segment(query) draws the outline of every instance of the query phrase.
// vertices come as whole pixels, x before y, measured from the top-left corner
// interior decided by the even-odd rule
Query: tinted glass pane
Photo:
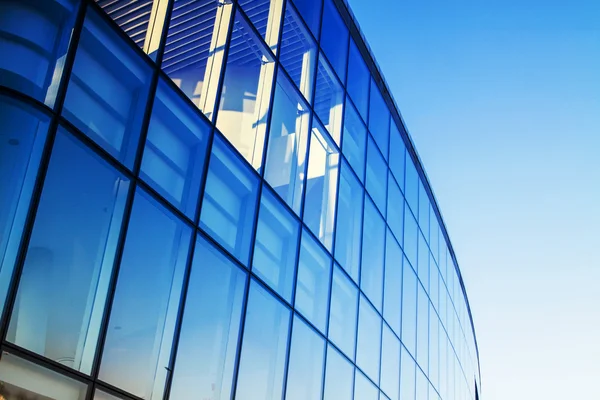
[[[298,311],[323,333],[326,333],[327,313],[327,306],[329,302],[329,285],[331,273],[331,259],[325,250],[321,248],[308,232],[303,231],[301,243],[300,256],[298,264],[298,268],[295,299],[295,309]]]
[[[381,387],[391,400],[397,400],[399,395],[400,359],[400,342],[388,327],[384,325],[383,334],[381,368]]]
[[[407,203],[405,203],[404,228],[404,241],[403,248],[408,259],[416,270],[418,254],[417,250],[418,244],[418,237],[420,236],[415,218],[408,207]]]
[[[379,391],[375,385],[361,372],[357,369],[355,373],[355,381],[354,396],[354,400],[378,400],[379,396]]]
[[[265,40],[273,52],[277,52],[277,45],[283,4],[283,0],[239,0],[238,3],[257,30]]]
[[[323,400],[352,400],[353,396],[353,382],[354,368],[336,349],[329,345],[327,351],[325,383]]]
[[[430,204],[429,199],[422,182],[421,182],[419,186],[419,210],[418,217],[419,225],[424,235],[425,239],[429,242],[429,232],[430,234],[429,218]]]
[[[299,318],[295,316],[294,320],[288,372],[287,386],[285,400],[320,400],[321,396],[324,364],[325,348],[325,341],[311,328]]]
[[[384,297],[383,316],[394,331],[400,337],[401,317],[402,283],[402,263],[403,257],[401,249],[388,230],[387,234],[386,245],[385,275],[384,284]]]
[[[371,83],[370,97],[369,114],[369,129],[384,157],[387,161],[388,155],[389,127],[390,125],[390,114],[386,104],[374,80],[372,78]]]
[[[86,18],[78,47],[65,101],[63,113],[78,128],[128,167],[132,167],[137,149],[141,126],[147,99],[151,72],[149,66],[141,60],[123,40],[94,12],[90,10]]]
[[[401,190],[404,192],[405,157],[406,150],[404,142],[396,125],[392,119],[390,130],[390,151],[389,166]]]
[[[361,181],[364,181],[365,167],[366,144],[367,136],[367,129],[350,102],[347,102],[345,110],[345,114],[343,135],[342,150],[348,161]]]
[[[369,94],[370,74],[367,66],[354,41],[351,38],[350,45],[348,67],[348,71],[347,90],[352,100],[356,106],[363,120],[367,120],[368,109],[369,105]]]
[[[114,396],[105,392],[98,390],[96,390],[93,398],[95,400],[122,400],[122,398]]]
[[[322,0],[293,0],[294,5],[295,5],[303,19],[310,29],[315,37],[318,38],[319,36],[320,26],[322,7]]]
[[[290,315],[290,311],[258,284],[254,280],[251,284],[246,314],[246,318],[236,393],[236,399],[240,400],[271,399],[278,399],[282,396],[284,372],[285,367]]]
[[[356,329],[358,310],[358,289],[337,265],[334,268],[331,295],[328,336],[331,341],[352,360],[354,360],[356,337]]]
[[[324,3],[321,38],[320,42],[321,46],[342,82],[345,81],[348,53],[348,48],[349,32],[336,7],[332,0],[325,0]]]
[[[401,381],[400,386],[400,399],[415,400],[415,364],[413,360],[409,354],[404,347],[402,347],[401,354],[401,367],[400,371],[401,375],[400,377]]]
[[[246,276],[235,264],[213,247],[205,240],[199,237],[196,244],[187,294],[170,395],[172,399],[200,398],[229,399],[231,395],[231,387],[233,378]]]
[[[84,400],[87,390],[87,385],[19,358],[7,352],[3,352],[0,364],[0,384],[2,397],[8,400],[18,399],[37,400]]]
[[[366,176],[366,188],[377,207],[384,216],[386,215],[387,195],[387,179],[388,175],[386,162],[377,148],[373,140],[369,139],[368,142],[367,153]]]
[[[303,220],[306,224],[330,251],[332,246],[336,201],[336,197],[339,163],[339,153],[327,134],[313,119],[313,126],[310,145]]]
[[[402,309],[402,334],[401,338],[403,343],[410,352],[414,355],[415,353],[416,342],[417,304],[417,280],[416,275],[405,259],[403,266],[403,276]]]
[[[292,79],[296,86],[302,93],[307,100],[311,102],[317,52],[317,47],[312,38],[299,17],[292,7],[287,7],[284,22],[280,61]]]
[[[382,321],[376,311],[368,302],[364,296],[361,296],[360,301],[357,346],[356,363],[367,375],[374,382],[379,382],[380,356],[381,337]]]
[[[417,345],[416,358],[418,363],[426,373],[428,370],[428,353],[429,331],[429,301],[422,287],[419,284],[418,288],[417,309]]]
[[[432,307],[430,305],[429,320],[429,343],[428,347],[429,353],[429,377],[431,382],[437,387],[439,387],[439,350],[438,346],[439,340],[439,327],[440,329],[439,321],[437,315]]]
[[[227,61],[217,120],[217,127],[243,156],[257,169],[261,167],[267,117],[273,77],[274,64],[272,59],[261,40],[254,33],[241,16],[236,15]]]
[[[0,95],[0,119],[2,123],[0,127],[0,181],[2,185],[0,192],[0,244],[0,310],[4,307],[5,297],[12,274],[31,196],[48,127],[48,118],[19,102]]]
[[[129,224],[110,317],[99,376],[103,380],[140,397],[147,399],[162,395],[168,367],[184,272],[192,230],[160,206],[142,191],[137,191]]]
[[[265,179],[291,208],[299,215],[301,210],[308,143],[310,113],[297,92],[281,72],[277,78],[268,145],[266,164]]]
[[[420,400],[421,399],[428,399],[428,392],[429,386],[427,378],[421,370],[417,368],[416,385],[416,399]],[[456,397],[460,398],[464,397],[460,393],[456,392]],[[457,380],[455,383],[458,387],[460,380]]]
[[[58,131],[21,277],[15,306],[12,315],[7,339],[20,346],[85,373],[90,372],[95,350],[113,263],[129,183],[124,177],[65,132]]]
[[[41,2],[32,0],[7,0],[0,2],[0,54],[4,55],[0,60],[0,85],[12,88],[45,103],[49,106],[53,106],[57,90],[61,79],[64,61],[69,41],[71,35],[78,2],[67,0],[49,0]]]
[[[267,188],[263,188],[253,257],[252,270],[256,274],[283,297],[286,301],[291,302],[291,298],[294,280],[297,249],[298,244],[299,224],[295,218],[288,212],[270,192]]]
[[[161,80],[158,87],[158,91],[154,103],[143,156],[140,175],[145,180],[164,197],[184,212],[193,220],[195,216],[205,161],[210,128],[208,124],[165,83]]]
[[[386,227],[384,221],[371,201],[367,199],[365,203],[364,211],[361,274],[361,279],[360,284],[361,288],[378,310],[382,308],[385,243]]]
[[[220,138],[215,137],[213,144],[212,151],[202,205],[200,221],[200,226],[204,229],[243,263],[247,265],[251,243],[258,187],[258,180],[244,163],[236,157]]]
[[[342,116],[343,114],[343,100],[344,96],[342,87],[327,63],[321,55],[318,65],[316,90],[313,108],[321,121],[331,136],[338,145],[340,142]]]
[[[406,165],[405,178],[405,196],[408,203],[411,209],[415,215],[417,215],[418,209],[418,202],[419,180],[418,174],[415,166],[412,161],[411,156],[410,158],[407,153],[405,164]]]
[[[401,192],[391,174],[389,174],[388,185],[387,210],[387,222],[394,235],[401,244],[403,241],[404,215],[404,198],[401,193]]]
[[[422,283],[426,291],[429,292],[429,256],[430,258],[429,250],[425,241],[422,234],[419,234],[418,238],[418,268],[417,270],[419,279]]]
[[[339,188],[338,213],[337,219],[336,236],[335,256],[339,263],[357,283],[360,264],[361,248],[362,211],[363,207],[363,190],[361,184],[352,173],[347,163],[343,162],[341,170]]]

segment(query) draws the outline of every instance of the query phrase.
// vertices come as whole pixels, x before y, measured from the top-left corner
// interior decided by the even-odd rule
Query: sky
[[[478,338],[483,400],[563,400],[581,398],[600,399],[600,262],[600,0],[396,0],[380,2],[369,0],[348,0],[353,11],[382,70],[422,160],[444,218],[465,281]]]

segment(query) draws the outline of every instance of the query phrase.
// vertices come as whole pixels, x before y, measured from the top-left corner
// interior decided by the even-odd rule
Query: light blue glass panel
[[[81,35],[66,96],[63,113],[73,124],[126,166],[132,168],[135,159],[141,126],[147,101],[151,69],[93,10],[89,8]]]
[[[48,0],[44,1],[24,0],[5,0],[0,3],[0,55],[0,86],[9,87],[25,94],[53,107],[58,88],[62,77],[64,62],[74,23],[78,2],[70,0]]]
[[[365,169],[366,144],[367,138],[367,131],[366,127],[358,115],[353,105],[348,101],[345,110],[344,124],[342,146],[342,151],[350,164],[361,181],[361,183],[364,179]]]
[[[200,398],[227,399],[231,397],[232,385],[245,289],[246,274],[230,260],[201,237],[197,237],[185,306],[170,395],[172,399]]]
[[[365,372],[370,379],[377,383],[379,382],[381,337],[382,323],[381,317],[377,313],[375,309],[370,305],[364,296],[361,296],[360,300],[359,315],[357,345],[356,364]]]
[[[257,283],[253,280],[250,287],[239,369],[236,393],[236,400],[254,400],[258,399],[273,400],[282,398],[290,317],[290,311]]]
[[[348,29],[341,17],[333,0],[324,0],[323,16],[322,21],[322,28],[320,43],[322,48],[337,74],[342,82],[345,82],[348,54],[348,46],[349,34]]]
[[[269,190],[267,187],[263,188],[253,256],[252,271],[283,297],[287,301],[291,303],[291,299],[294,280],[297,249],[298,245],[299,223],[282,205]]]
[[[390,151],[389,166],[401,190],[404,192],[405,166],[405,159],[406,149],[399,130],[394,121],[392,119],[390,130]]]
[[[335,266],[333,271],[329,320],[328,338],[353,361],[355,357],[356,327],[358,316],[358,299],[359,293],[358,289],[354,284],[342,271],[339,266]]]
[[[429,258],[429,296],[434,307],[438,310],[439,308],[439,275],[438,270],[432,255],[430,253]]]
[[[417,309],[417,340],[416,359],[418,363],[426,373],[428,370],[428,354],[429,332],[429,300],[425,292],[422,287],[418,284]]]
[[[358,282],[360,264],[361,250],[362,215],[364,192],[363,188],[350,169],[348,164],[343,161],[340,176],[338,206],[337,212],[335,256],[337,260],[355,282]]]
[[[416,377],[415,374],[415,370],[416,366],[414,361],[403,346],[401,350],[400,387],[400,399],[405,400],[415,400],[415,381]]]
[[[356,369],[355,373],[354,390],[354,400],[379,400],[379,391],[377,387],[370,381],[368,379],[360,370]]]
[[[348,70],[347,91],[358,110],[364,121],[367,121],[369,102],[369,93],[370,75],[369,70],[353,39],[351,39],[350,44]]]
[[[418,238],[418,269],[417,269],[419,280],[421,281],[426,292],[429,292],[429,263],[430,253],[423,235],[420,232]]]
[[[323,6],[323,0],[293,0],[294,5],[295,5],[303,19],[310,29],[315,37],[318,38],[320,30],[321,14]]]
[[[331,259],[325,250],[320,247],[307,231],[303,231],[302,236],[300,254],[299,258],[294,307],[298,311],[316,327],[323,333],[325,333],[328,316],[329,292],[331,272]]]
[[[416,400],[427,400],[429,399],[428,395],[429,383],[427,379],[425,374],[417,367],[416,374],[417,374],[416,379]],[[463,396],[457,395],[456,398],[464,398]],[[459,384],[460,380],[457,380],[456,383]],[[462,378],[457,378],[460,379]]]
[[[161,79],[155,99],[141,166],[140,176],[145,180],[160,194],[194,220],[198,204],[199,190],[202,181],[210,129],[208,123],[198,115],[197,111],[190,106]]]
[[[408,206],[406,202],[404,206],[405,211],[404,216],[404,227],[403,248],[406,255],[408,259],[412,265],[415,269],[417,268],[418,254],[418,242],[420,234],[418,230],[418,226],[416,221]]]
[[[28,210],[41,155],[46,138],[49,118],[22,103],[4,96],[0,96],[0,121],[2,121],[0,128],[0,180],[2,187],[0,193],[0,309],[3,309],[25,223],[26,215]]]
[[[300,216],[304,186],[304,176],[306,172],[310,113],[297,92],[286,77],[281,72],[277,78],[269,137],[265,171],[265,179],[288,205]]]
[[[379,311],[382,307],[384,267],[386,226],[384,221],[371,201],[367,199],[365,202],[364,212],[363,229],[362,254],[360,287]]]
[[[405,173],[405,189],[404,193],[406,198],[406,200],[412,211],[414,215],[418,215],[419,195],[419,184],[420,180],[415,166],[412,161],[411,157],[407,153],[406,157],[405,166],[406,166]]]
[[[387,222],[394,235],[400,243],[403,243],[404,227],[404,198],[390,172],[388,183],[387,212]]]
[[[325,340],[320,336],[299,317],[294,317],[288,373],[286,394],[285,400],[320,400],[322,390],[325,355]]]
[[[429,213],[430,209],[430,205],[428,196],[422,183],[420,183],[419,188],[419,211],[418,215],[419,225],[422,231],[427,242],[429,243],[430,225],[429,226],[430,220]]]
[[[387,233],[386,246],[385,273],[384,286],[384,296],[383,315],[385,319],[399,337],[401,334],[401,311],[402,289],[402,269],[403,255],[400,247],[388,229]]]
[[[383,329],[381,369],[381,381],[380,385],[382,390],[386,393],[391,400],[398,400],[399,392],[400,364],[400,342],[391,330],[384,324]]]
[[[130,219],[109,322],[99,374],[99,379],[146,399],[155,398],[162,395],[167,376],[172,342],[179,305],[185,267],[187,260],[192,230],[139,189],[136,194]]]
[[[90,373],[104,309],[129,184],[128,180],[62,129],[57,134],[20,281],[16,301],[7,335],[9,341],[52,360],[85,373]]]
[[[428,347],[429,351],[429,377],[434,386],[439,388],[439,338],[440,326],[438,317],[433,308],[430,305],[429,320],[429,343]]]
[[[320,54],[318,63],[316,88],[313,109],[331,136],[338,145],[340,144],[341,130],[343,111],[344,92],[342,87],[328,63]]]
[[[388,159],[389,136],[390,118],[390,113],[381,93],[376,84],[374,79],[371,79],[370,92],[369,117],[369,121],[368,123],[369,129],[375,140],[385,159]]]
[[[353,388],[354,368],[351,363],[338,352],[333,346],[329,345],[327,351],[325,383],[323,400],[353,400]]]
[[[378,150],[373,140],[369,138],[367,149],[366,178],[366,188],[377,207],[384,216],[386,215],[387,195],[387,179],[388,175],[386,162]]]
[[[401,338],[403,343],[413,356],[416,352],[416,340],[417,330],[416,326],[417,322],[417,278],[415,273],[405,259],[403,266],[402,316],[402,334]]]
[[[220,137],[215,136],[213,144],[208,173],[201,209],[200,226],[243,263],[247,265],[252,242],[253,228],[258,191],[258,179],[252,172],[229,148]]]

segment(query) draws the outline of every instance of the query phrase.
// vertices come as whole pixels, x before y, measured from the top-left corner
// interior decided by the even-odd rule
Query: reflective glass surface
[[[367,66],[355,43],[351,38],[350,43],[348,69],[347,90],[359,113],[364,121],[367,121],[369,102],[369,94],[370,74]]]
[[[353,105],[347,101],[345,111],[343,135],[342,147],[342,151],[361,182],[364,180],[365,170],[365,163],[367,136],[367,129],[362,121]]]
[[[278,36],[284,0],[239,0],[238,3],[255,28],[266,42],[274,53],[277,51]]]
[[[324,51],[328,59],[342,82],[345,81],[348,55],[348,43],[349,35],[348,30],[339,13],[333,0],[324,0],[321,37],[320,41],[321,47]]]
[[[369,125],[369,129],[375,140],[385,159],[388,160],[389,131],[390,123],[390,113],[378,87],[372,78],[371,83],[368,125]]]
[[[413,355],[416,354],[416,342],[417,330],[416,326],[417,322],[417,280],[416,275],[408,263],[404,262],[403,266],[402,297],[402,333],[401,338],[403,343],[406,347]]]
[[[379,400],[379,391],[375,385],[361,372],[357,369],[355,373],[354,390],[354,400]]]
[[[366,189],[375,203],[380,212],[385,216],[387,207],[387,176],[388,178],[387,167],[385,161],[378,149],[373,140],[369,138],[367,148],[366,179]]]
[[[430,217],[429,213],[430,209],[430,205],[428,197],[424,187],[422,183],[420,183],[419,188],[419,210],[418,215],[419,225],[427,242],[429,242],[430,226]]]
[[[403,256],[401,248],[388,230],[387,232],[386,245],[385,270],[383,316],[395,333],[400,337],[401,333],[401,311],[402,289],[402,274]]]
[[[323,6],[323,0],[293,0],[293,3],[298,10],[303,19],[310,29],[315,37],[317,38],[319,37],[321,18],[321,14]]]
[[[388,180],[387,207],[387,222],[394,235],[400,243],[403,243],[404,227],[404,198],[390,172]]]
[[[364,210],[362,251],[361,274],[360,287],[377,309],[381,311],[382,306],[383,290],[384,266],[386,225],[384,221],[371,201],[367,198],[365,202]]]
[[[417,309],[417,340],[416,359],[418,363],[425,372],[428,372],[428,347],[429,325],[429,301],[422,287],[418,284]]]
[[[414,360],[404,347],[402,347],[401,352],[400,384],[400,399],[415,399],[415,368],[416,368]]]
[[[381,318],[371,304],[367,301],[365,297],[361,296],[360,300],[356,358],[356,363],[374,382],[379,383],[380,358],[381,338],[382,322]]]
[[[418,215],[418,209],[419,199],[418,201],[419,193],[419,179],[417,171],[415,166],[412,161],[411,157],[409,157],[407,152],[405,164],[405,189],[404,193],[406,198],[406,200],[412,211],[414,215]]]
[[[388,396],[392,400],[398,400],[399,396],[400,358],[400,342],[391,329],[389,329],[384,323],[383,332],[381,356],[381,380],[380,385],[382,389]]]
[[[329,65],[321,55],[318,63],[316,89],[314,104],[314,110],[327,131],[337,144],[340,145],[341,130],[343,111],[343,102],[344,98],[343,89]]]
[[[356,330],[358,315],[358,299],[359,293],[358,289],[353,283],[342,271],[339,266],[335,266],[333,270],[330,306],[328,334],[329,339],[350,359],[354,360],[356,337]]]
[[[390,150],[389,167],[400,189],[404,192],[405,158],[406,148],[396,123],[392,119],[390,127]]]
[[[354,368],[351,363],[338,352],[333,346],[329,345],[327,350],[326,367],[324,393],[323,400],[353,400],[353,382]]]

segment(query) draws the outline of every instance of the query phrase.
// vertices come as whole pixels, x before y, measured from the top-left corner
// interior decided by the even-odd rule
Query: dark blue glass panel
[[[397,239],[399,243],[403,243],[404,215],[404,198],[390,172],[388,179],[387,215],[386,219],[390,228]]]
[[[390,120],[390,113],[386,104],[374,80],[372,78],[371,83],[370,97],[369,114],[369,121],[368,123],[369,129],[375,140],[385,159],[388,159],[389,136]]]
[[[293,0],[294,5],[295,5],[303,19],[310,29],[315,37],[318,38],[319,36],[321,19],[322,5],[323,0]]]
[[[364,212],[363,229],[362,254],[360,287],[374,305],[380,312],[382,307],[384,267],[386,226],[384,221],[371,201],[367,199],[365,202]]]
[[[321,52],[318,63],[316,88],[313,109],[331,136],[338,145],[340,144],[341,130],[343,111],[344,90],[329,65],[324,59]]]
[[[386,215],[387,197],[387,180],[388,176],[386,163],[380,152],[372,139],[369,139],[367,149],[366,180],[366,188],[377,207],[384,216]]]
[[[394,121],[392,119],[390,130],[390,151],[389,166],[401,190],[404,192],[405,157],[406,150],[404,142]]]
[[[401,311],[402,289],[402,267],[403,257],[401,248],[388,230],[387,234],[386,245],[385,275],[384,284],[384,296],[383,315],[385,319],[399,337],[401,334]]]
[[[367,129],[352,104],[347,101],[345,111],[342,146],[342,151],[350,164],[361,181],[364,181],[367,135]]]
[[[349,33],[347,28],[338,11],[336,6],[332,0],[325,0],[324,4],[320,44],[328,59],[342,82],[345,82],[347,62],[348,60],[348,47]]]
[[[413,162],[411,157],[407,154],[406,158],[405,183],[405,191],[404,191],[407,202],[414,214],[414,215],[418,215],[419,195],[419,177],[415,166]]]
[[[363,120],[367,121],[368,110],[369,106],[369,94],[370,74],[367,66],[354,41],[351,38],[350,45],[348,67],[347,91],[359,112]]]

